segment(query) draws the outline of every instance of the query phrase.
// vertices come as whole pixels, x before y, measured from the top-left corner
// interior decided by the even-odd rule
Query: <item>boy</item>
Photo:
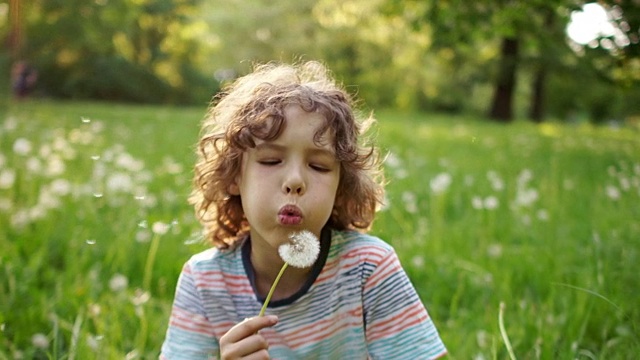
[[[193,359],[197,358],[248,359],[424,359],[442,357],[446,350],[431,320],[398,260],[393,248],[378,238],[366,234],[383,196],[382,178],[376,148],[364,146],[360,137],[368,125],[354,113],[352,99],[330,77],[327,70],[320,63],[311,62],[298,66],[266,64],[230,85],[211,108],[204,122],[191,202],[214,248],[192,257],[184,266],[178,286],[161,358],[172,359]],[[278,253],[278,247],[288,241],[290,235],[303,230],[311,231],[320,241],[320,254],[314,265],[307,269],[287,268],[275,290],[265,316],[256,316],[283,262]]]

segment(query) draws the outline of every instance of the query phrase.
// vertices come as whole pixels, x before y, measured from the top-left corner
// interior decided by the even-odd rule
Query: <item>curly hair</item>
[[[195,208],[196,216],[203,225],[205,238],[221,250],[233,247],[249,230],[250,226],[244,214],[239,195],[230,195],[229,190],[240,170],[243,153],[248,149],[254,147],[256,138],[266,141],[275,140],[281,133],[285,125],[284,109],[290,105],[297,105],[307,112],[317,112],[323,115],[325,122],[316,132],[314,141],[318,142],[327,130],[332,135],[334,149],[340,165],[340,178],[333,210],[327,225],[338,230],[352,229],[366,232],[372,224],[376,211],[384,196],[383,177],[379,155],[375,146],[367,144],[362,136],[374,120],[371,116],[365,117],[355,111],[355,101],[343,88],[336,83],[324,65],[317,62],[307,62],[302,64],[289,65],[272,63],[256,65],[253,72],[230,84],[214,98],[203,121],[195,168],[194,185],[189,201]]]

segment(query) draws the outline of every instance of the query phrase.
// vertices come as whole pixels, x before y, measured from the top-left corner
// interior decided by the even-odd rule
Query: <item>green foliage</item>
[[[206,76],[199,67],[200,45],[194,38],[193,21],[199,1],[142,1],[124,0],[87,2],[82,0],[60,1],[36,1],[24,5],[23,25],[27,40],[20,51],[22,57],[33,63],[40,73],[38,88],[40,95],[61,98],[114,100],[150,103],[205,103],[218,89],[218,85],[212,76]]]
[[[381,211],[372,232],[393,244],[449,349],[451,359],[508,358],[498,325],[500,302],[505,302],[504,326],[518,359],[577,358],[628,359],[640,352],[637,263],[640,259],[640,205],[640,146],[635,129],[553,124],[534,125],[520,122],[505,126],[459,117],[382,110],[378,115],[378,141],[389,154],[385,163],[388,180],[388,206]],[[0,122],[0,358],[156,358],[163,339],[179,270],[190,255],[206,247],[198,242],[200,227],[186,201],[190,187],[193,152],[204,108],[139,107],[96,103],[54,103],[29,101],[11,104]]]
[[[540,104],[546,118],[562,118],[567,111],[583,113],[597,121],[601,118],[625,118],[637,116],[636,99],[640,61],[637,55],[637,10],[629,0],[610,5],[611,9],[622,9],[623,16],[614,19],[629,36],[630,45],[613,51],[586,48],[574,51],[568,45],[565,29],[572,11],[580,9],[580,3],[571,0],[499,1],[479,1],[309,0],[274,2],[264,0],[215,2],[196,0],[96,0],[33,0],[23,4],[22,28],[24,37],[19,53],[40,70],[39,95],[60,98],[117,100],[138,102],[204,104],[219,90],[219,83],[248,72],[254,62],[315,59],[323,61],[372,107],[394,107],[405,110],[444,111],[451,113],[486,114],[495,98],[491,96],[504,67],[500,65],[500,42],[505,36],[518,40],[517,83],[514,106],[519,117],[527,116],[533,103]],[[531,88],[541,77],[544,103],[538,103]],[[8,38],[11,24],[8,15],[0,20],[0,36]],[[602,101],[602,94],[615,94],[613,101]],[[0,55],[9,58],[9,48],[0,50]],[[598,76],[581,76],[596,70]]]

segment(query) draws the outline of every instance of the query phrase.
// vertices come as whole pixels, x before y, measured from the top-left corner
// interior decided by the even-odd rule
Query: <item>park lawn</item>
[[[384,111],[379,111],[375,136],[386,156],[387,200],[371,232],[393,244],[454,359],[506,359],[511,351],[518,359],[630,359],[640,352],[640,289],[638,277],[640,246],[640,135],[635,129],[575,124],[546,123],[538,125],[520,121],[505,125],[459,116]],[[0,121],[0,358],[59,359],[155,358],[162,343],[178,273],[189,256],[203,249],[200,228],[186,199],[190,190],[195,143],[206,106],[185,108],[98,103],[30,101],[9,104]]]

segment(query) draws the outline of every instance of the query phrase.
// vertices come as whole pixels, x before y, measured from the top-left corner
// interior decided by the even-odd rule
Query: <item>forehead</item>
[[[301,106],[293,104],[285,107],[283,111],[284,120],[283,123],[283,128],[278,138],[284,137],[307,137],[311,136],[315,144],[325,146],[333,143],[334,135],[325,116],[322,112],[314,111],[309,112],[304,110]]]

